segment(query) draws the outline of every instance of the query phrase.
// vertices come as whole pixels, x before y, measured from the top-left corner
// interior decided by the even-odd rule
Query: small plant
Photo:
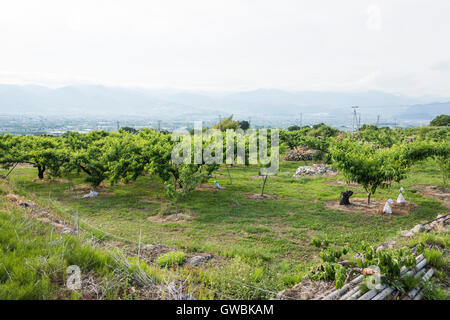
[[[170,266],[174,265],[178,265],[183,264],[186,258],[184,252],[178,251],[172,251],[167,253],[160,255],[157,260],[157,264],[162,267]]]
[[[421,277],[420,276],[412,275],[406,275],[401,278],[401,282],[404,288],[408,289],[406,290],[411,290],[418,286],[419,285],[421,281]]]
[[[313,244],[316,248],[320,248],[322,244],[322,241],[320,239],[316,238],[312,238],[311,240],[311,244]]]
[[[424,243],[423,242],[419,242],[416,246],[416,250],[417,254],[421,254],[424,253],[425,247]]]
[[[426,300],[447,300],[449,297],[448,293],[436,282],[432,280],[427,282],[426,282],[423,289],[423,298]]]
[[[441,251],[433,249],[429,250],[425,250],[424,252],[424,255],[428,263],[433,266],[439,269],[440,268],[441,268],[446,265],[444,258],[443,259],[443,254]]]
[[[313,269],[309,275],[310,280],[328,280],[335,281],[335,285],[337,289],[341,288],[344,284],[347,276],[346,268],[339,264],[335,263],[325,263],[318,266],[317,268]]]
[[[329,248],[331,249],[326,249],[321,252],[320,255],[320,256],[324,262],[337,262],[341,257],[344,253],[345,252],[342,252],[345,250]]]

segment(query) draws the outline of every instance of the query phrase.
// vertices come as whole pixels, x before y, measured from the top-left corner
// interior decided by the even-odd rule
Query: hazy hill
[[[401,117],[405,119],[420,119],[431,120],[435,117],[442,114],[450,114],[450,100],[449,102],[435,103],[416,105],[409,107],[406,112],[401,114]]]
[[[376,91],[358,92],[323,92],[301,91],[287,91],[272,89],[261,89],[249,91],[220,93],[200,92],[173,90],[157,90],[108,87],[96,85],[87,85],[69,86],[53,89],[41,86],[29,85],[24,86],[14,85],[0,85],[0,113],[16,114],[29,113],[52,115],[58,114],[99,115],[142,115],[167,119],[175,119],[201,117],[207,118],[219,115],[234,114],[244,116],[260,115],[269,116],[284,116],[297,115],[301,112],[308,113],[324,113],[338,115],[343,112],[347,115],[350,110],[350,106],[357,105],[364,109],[364,114],[375,114],[380,113],[393,115],[398,114],[409,119],[426,119],[430,119],[437,114],[448,113],[450,102],[426,104],[433,100],[429,97],[413,98],[397,94]]]

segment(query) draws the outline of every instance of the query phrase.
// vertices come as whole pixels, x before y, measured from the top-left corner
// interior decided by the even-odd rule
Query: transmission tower
[[[358,118],[357,117],[357,109],[360,107],[356,106],[352,106],[351,108],[355,111],[353,111],[352,128],[352,134],[353,132],[354,134],[355,128],[357,125]]]

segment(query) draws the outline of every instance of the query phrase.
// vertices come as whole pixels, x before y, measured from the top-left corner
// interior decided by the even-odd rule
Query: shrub
[[[449,126],[450,124],[450,116],[448,115],[441,115],[436,117],[430,122],[430,126]]]
[[[183,264],[186,258],[184,252],[178,251],[172,251],[167,253],[166,253],[158,257],[157,262],[158,265],[163,267],[167,266],[178,265]]]
[[[444,259],[443,257],[443,253],[438,250],[432,249],[430,250],[426,250],[424,251],[424,255],[428,263],[433,266],[437,268],[441,268],[446,264]]]

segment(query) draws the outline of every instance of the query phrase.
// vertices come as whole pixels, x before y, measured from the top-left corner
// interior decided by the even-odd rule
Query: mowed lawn
[[[32,194],[43,201],[53,199],[59,208],[71,214],[77,213],[82,220],[106,232],[137,242],[140,230],[143,244],[163,244],[174,247],[186,252],[208,252],[226,259],[238,257],[250,265],[275,268],[287,286],[300,279],[311,263],[317,263],[319,250],[311,244],[311,238],[316,237],[328,240],[335,245],[348,245],[355,251],[360,249],[362,241],[376,245],[398,234],[400,230],[406,229],[446,211],[442,203],[432,198],[425,198],[409,187],[417,185],[438,185],[442,182],[440,173],[431,161],[415,166],[408,178],[400,184],[395,183],[388,189],[379,189],[372,199],[397,198],[400,185],[405,188],[405,198],[419,206],[413,213],[402,216],[383,216],[364,213],[348,213],[337,210],[326,210],[323,203],[332,200],[338,201],[341,192],[349,189],[355,192],[354,197],[366,197],[362,187],[337,186],[330,184],[334,181],[344,181],[343,176],[293,178],[296,168],[304,162],[281,162],[279,174],[267,179],[265,194],[274,195],[277,199],[252,200],[247,197],[260,192],[263,180],[257,177],[260,170],[256,167],[233,167],[229,169],[239,204],[235,205],[233,192],[225,166],[215,172],[205,185],[183,199],[179,206],[187,217],[179,221],[171,221],[160,214],[168,203],[163,186],[157,177],[144,176],[129,184],[107,185],[99,190],[100,194],[97,198],[81,199],[80,194],[69,190],[67,180],[61,179],[51,182],[38,182],[35,168],[23,168],[14,170],[10,177],[17,189]],[[71,177],[76,188],[85,186],[86,193],[90,190],[83,180],[83,175]],[[220,191],[209,188],[215,180],[226,189]]]

